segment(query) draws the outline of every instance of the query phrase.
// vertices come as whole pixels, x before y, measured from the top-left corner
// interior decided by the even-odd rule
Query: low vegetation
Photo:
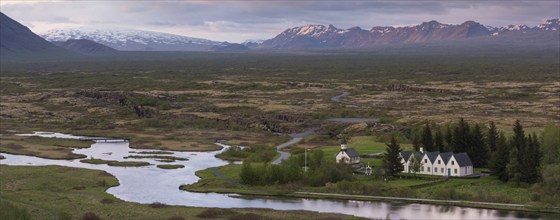
[[[91,158],[93,159],[87,159],[81,160],[79,161],[83,163],[98,164],[106,164],[110,166],[127,167],[136,167],[152,165],[148,162],[138,161],[119,161],[107,160],[97,159]]]
[[[345,219],[356,219],[352,217],[342,215],[301,211],[278,211],[267,209],[212,209],[192,207],[186,207],[165,205],[161,208],[152,208],[150,204],[141,204],[123,201],[107,193],[106,188],[119,185],[117,179],[103,171],[55,166],[34,167],[30,166],[3,166],[0,172],[2,179],[0,183],[0,219],[7,219],[149,219],[205,219],[219,217],[227,218],[249,214],[260,216],[265,219],[293,219],[297,218],[314,219],[328,218]],[[113,201],[109,203],[99,201]]]
[[[161,164],[156,166],[159,168],[164,169],[176,169],[183,168],[186,166],[179,164]]]
[[[170,161],[186,161],[189,159],[185,158],[172,156],[162,155],[150,155],[144,156],[133,155],[129,156],[123,158],[125,159],[130,159],[128,158],[139,159],[143,159],[147,158],[152,159],[156,159]]]
[[[217,157],[224,160],[235,161],[261,162],[268,162],[275,158],[277,155],[276,149],[272,147],[260,145],[253,145],[245,147],[236,146],[232,146],[216,156]]]
[[[76,159],[85,158],[85,155],[71,153],[74,148],[89,148],[93,142],[91,141],[83,141],[70,139],[48,138],[33,136],[16,136],[2,135],[0,138],[0,152],[21,155],[27,155],[51,159]]]

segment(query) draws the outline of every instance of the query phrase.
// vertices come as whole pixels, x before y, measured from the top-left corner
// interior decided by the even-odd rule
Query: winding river
[[[556,219],[559,215],[553,215],[471,208],[442,205],[437,205],[391,202],[350,201],[319,199],[304,199],[296,198],[292,199],[272,198],[240,198],[233,194],[203,193],[190,192],[179,190],[179,185],[195,183],[199,178],[194,175],[195,171],[228,164],[229,163],[214,156],[230,146],[217,144],[225,148],[219,151],[209,152],[183,152],[171,151],[175,157],[187,157],[189,161],[177,161],[172,164],[183,164],[186,167],[174,170],[158,169],[155,165],[165,163],[159,162],[154,159],[123,159],[123,157],[134,155],[141,155],[137,152],[149,152],[154,150],[146,150],[130,149],[127,142],[97,142],[89,148],[83,149],[76,149],[72,152],[95,158],[107,160],[132,161],[148,161],[154,165],[144,167],[116,167],[83,163],[78,160],[54,160],[22,155],[0,154],[7,158],[0,161],[4,165],[19,165],[34,166],[55,165],[103,170],[115,176],[120,182],[119,186],[110,188],[106,191],[122,200],[140,203],[149,203],[158,202],[175,205],[202,207],[237,208],[267,208],[281,210],[306,210],[324,212],[340,213],[372,218],[413,219],[536,219]],[[32,134],[46,137],[61,138],[81,138],[76,136],[53,133],[51,134]]]

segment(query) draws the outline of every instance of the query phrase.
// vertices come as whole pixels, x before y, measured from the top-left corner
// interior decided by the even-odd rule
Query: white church
[[[412,159],[420,160],[421,166],[418,174],[423,174],[445,176],[468,176],[473,174],[473,165],[467,153],[458,153],[448,152],[444,153],[434,152],[424,152],[421,147],[419,151],[403,151],[400,153],[401,161],[404,166],[404,170],[403,173],[412,173]]]
[[[360,162],[360,156],[358,152],[353,148],[348,148],[347,144],[345,139],[344,138],[341,144],[340,152],[336,155],[336,162],[339,163],[344,162],[342,163],[351,164],[359,164]]]

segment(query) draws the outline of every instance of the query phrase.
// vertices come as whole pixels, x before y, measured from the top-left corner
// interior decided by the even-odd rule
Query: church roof
[[[357,151],[353,148],[349,148],[346,150],[346,154],[350,157],[359,157],[359,155]]]

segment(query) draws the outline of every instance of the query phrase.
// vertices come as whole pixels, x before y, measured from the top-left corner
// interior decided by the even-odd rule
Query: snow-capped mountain
[[[478,37],[493,36],[507,32],[513,34],[540,31],[559,31],[559,19],[549,19],[544,23],[532,28],[522,24],[518,25],[509,25],[502,27],[498,27],[484,26],[479,23],[472,21],[467,21],[461,24],[456,25],[450,24],[443,24],[436,21],[424,22],[418,25],[414,25],[398,27],[384,26],[378,26],[374,27],[369,30],[365,30],[358,27],[354,27],[347,29],[341,29],[337,28],[332,25],[306,25],[287,29],[273,38],[265,41],[256,47],[264,49],[285,49],[308,48],[357,48],[378,45],[408,43],[417,43],[440,40],[455,40]]]
[[[401,27],[374,27],[369,30],[365,30],[358,27],[354,27],[347,29],[341,29],[337,28],[332,25],[327,26],[323,25],[307,25],[288,29],[273,38],[262,43],[258,48],[279,48],[283,49],[294,48],[330,48],[347,47],[349,48],[398,43],[410,43],[423,42],[435,40],[450,40],[489,35],[489,31],[485,27],[478,23],[472,21],[468,21],[458,25],[443,24],[436,21],[430,21],[417,25]]]
[[[535,29],[537,29],[547,31],[559,31],[560,29],[560,20],[558,19],[549,19],[545,21],[546,22],[535,27]]]
[[[130,29],[120,28],[105,28],[86,27],[82,28],[54,29],[40,35],[48,41],[65,41],[71,39],[87,39],[119,50],[128,51],[202,51],[207,50],[213,46],[221,44],[220,42],[165,33]]]

